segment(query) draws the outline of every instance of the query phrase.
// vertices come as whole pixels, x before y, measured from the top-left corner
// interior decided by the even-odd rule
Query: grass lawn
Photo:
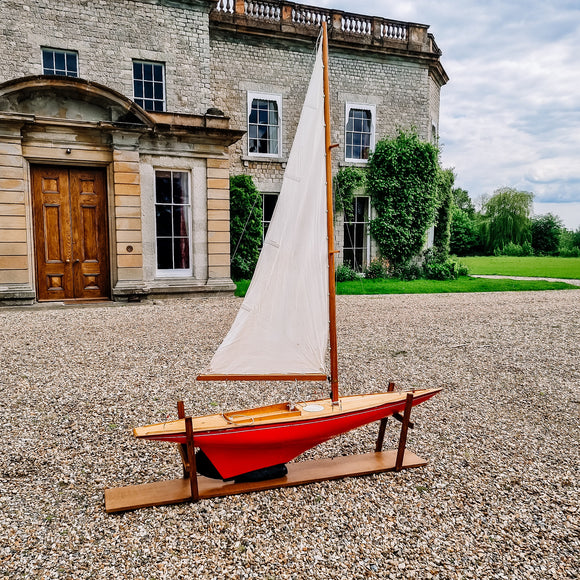
[[[576,287],[562,282],[530,281],[520,281],[505,279],[485,279],[466,277],[462,277],[457,280],[451,281],[420,280],[406,281],[395,279],[373,280],[360,279],[355,281],[337,283],[337,295],[357,295],[439,293],[470,292],[493,292],[534,290],[532,291],[547,290],[578,289]],[[243,280],[237,283],[236,296],[245,296],[250,281]]]
[[[580,258],[540,257],[480,256],[482,257],[462,257],[457,260],[469,267],[469,274],[482,275],[493,275],[545,277],[568,279],[580,279]]]

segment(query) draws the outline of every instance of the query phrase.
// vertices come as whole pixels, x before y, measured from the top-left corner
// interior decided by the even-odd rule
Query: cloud
[[[580,35],[580,3],[576,0],[509,0],[491,0],[485,3],[469,0],[459,3],[454,0],[409,0],[405,2],[390,0],[371,0],[363,3],[352,0],[309,0],[308,4],[430,25],[430,29],[443,53],[442,62],[451,79],[441,92],[440,130],[443,166],[455,168],[458,186],[468,190],[474,199],[504,186],[514,187],[533,192],[539,202],[580,202],[580,103],[578,85],[580,77],[580,61],[577,56],[577,46]],[[562,204],[562,214],[570,208],[570,204]]]

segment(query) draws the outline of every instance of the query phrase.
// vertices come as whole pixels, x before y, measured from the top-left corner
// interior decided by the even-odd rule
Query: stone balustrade
[[[391,20],[380,17],[367,16],[310,6],[287,1],[259,0],[255,1],[239,0],[218,0],[212,13],[213,19],[239,24],[241,20],[246,28],[267,29],[273,30],[274,26],[282,32],[300,32],[308,35],[308,27],[312,29],[311,34],[318,34],[317,30],[324,21],[328,23],[331,40],[344,41],[354,45],[358,44],[380,46],[389,46],[396,48],[398,44],[401,49],[431,54],[439,56],[440,52],[431,35],[427,33],[428,26]]]

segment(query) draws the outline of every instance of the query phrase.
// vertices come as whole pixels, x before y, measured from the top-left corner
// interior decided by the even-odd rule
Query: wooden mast
[[[337,346],[336,311],[335,268],[335,261],[333,211],[332,180],[331,153],[330,106],[328,42],[327,24],[324,20],[322,27],[323,86],[324,94],[325,149],[326,153],[326,178],[327,212],[328,260],[329,292],[329,324],[330,346],[330,370],[331,396],[333,403],[338,402],[338,369]]]

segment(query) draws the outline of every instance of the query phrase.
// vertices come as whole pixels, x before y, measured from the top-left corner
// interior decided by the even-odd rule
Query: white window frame
[[[283,117],[282,112],[282,95],[278,94],[252,92],[248,91],[247,96],[247,135],[247,146],[248,156],[254,157],[271,158],[282,158],[282,122]],[[272,101],[276,102],[278,110],[278,153],[270,153],[250,152],[250,115],[252,107],[252,103],[254,99]]]
[[[185,278],[193,276],[193,243],[193,234],[192,227],[193,223],[192,208],[192,176],[191,171],[180,169],[173,169],[162,167],[154,168],[154,202],[155,242],[154,246],[155,250],[155,265],[157,278]],[[170,205],[157,202],[157,172],[183,173],[187,176],[188,204],[180,204],[188,207],[186,214],[188,222],[189,264],[189,268],[181,269],[159,269],[158,264],[158,254],[157,241],[158,239],[156,214],[158,205]],[[172,201],[171,206],[175,205]],[[172,233],[172,242],[174,238]]]
[[[355,195],[353,199],[355,203],[362,199],[366,200],[366,221],[356,221],[356,211],[352,222],[348,220],[346,214],[346,210],[344,213],[343,227],[349,225],[353,225],[356,233],[356,226],[363,227],[365,231],[365,244],[361,249],[365,255],[361,264],[351,264],[351,268],[359,268],[361,272],[370,262],[370,248],[371,244],[370,229],[369,225],[371,217],[370,215],[371,209],[370,197],[366,195]],[[356,243],[356,240],[347,240],[345,235],[343,241],[343,255],[344,257],[345,249],[352,250],[354,255],[359,247],[355,245],[350,245]]]
[[[146,111],[156,113],[154,112],[165,112],[167,108],[167,100],[166,96],[167,92],[166,79],[166,70],[165,63],[138,59],[133,59],[131,64],[132,70],[133,100]],[[134,67],[135,64],[145,65],[160,66],[162,71],[162,83],[163,95],[162,99],[155,98],[155,94],[152,98],[146,98],[143,90],[143,97],[137,97],[135,94],[135,84],[136,80],[141,80],[144,89],[144,82],[153,82],[153,86],[160,81],[151,80],[153,81],[145,81],[145,79],[136,79]],[[155,109],[145,109],[145,101],[162,102],[162,107],[161,111]],[[142,105],[136,102],[137,100],[142,101]]]
[[[41,47],[41,56],[43,75],[53,75],[64,76],[74,78],[80,78],[79,61],[78,52],[73,50],[60,49],[49,47]],[[45,57],[45,53],[52,53],[52,59],[54,64],[55,55],[58,53],[64,55],[65,59],[65,67],[63,70],[63,74],[59,74],[55,72],[46,72],[44,63]],[[67,63],[67,55],[71,55],[75,56],[76,70],[75,74],[70,74]]]
[[[279,193],[261,192],[262,206],[262,244],[264,243],[265,237],[273,216],[273,212],[269,220],[265,220],[265,212],[266,196],[271,198],[275,198],[274,209],[279,199]]]
[[[350,162],[363,163],[367,163],[369,159],[351,158],[347,157],[347,127],[351,110],[355,109],[359,110],[368,111],[371,113],[371,130],[369,152],[373,152],[375,145],[376,113],[376,105],[372,104],[350,103],[346,103],[346,110],[344,128],[344,139],[345,161]]]

